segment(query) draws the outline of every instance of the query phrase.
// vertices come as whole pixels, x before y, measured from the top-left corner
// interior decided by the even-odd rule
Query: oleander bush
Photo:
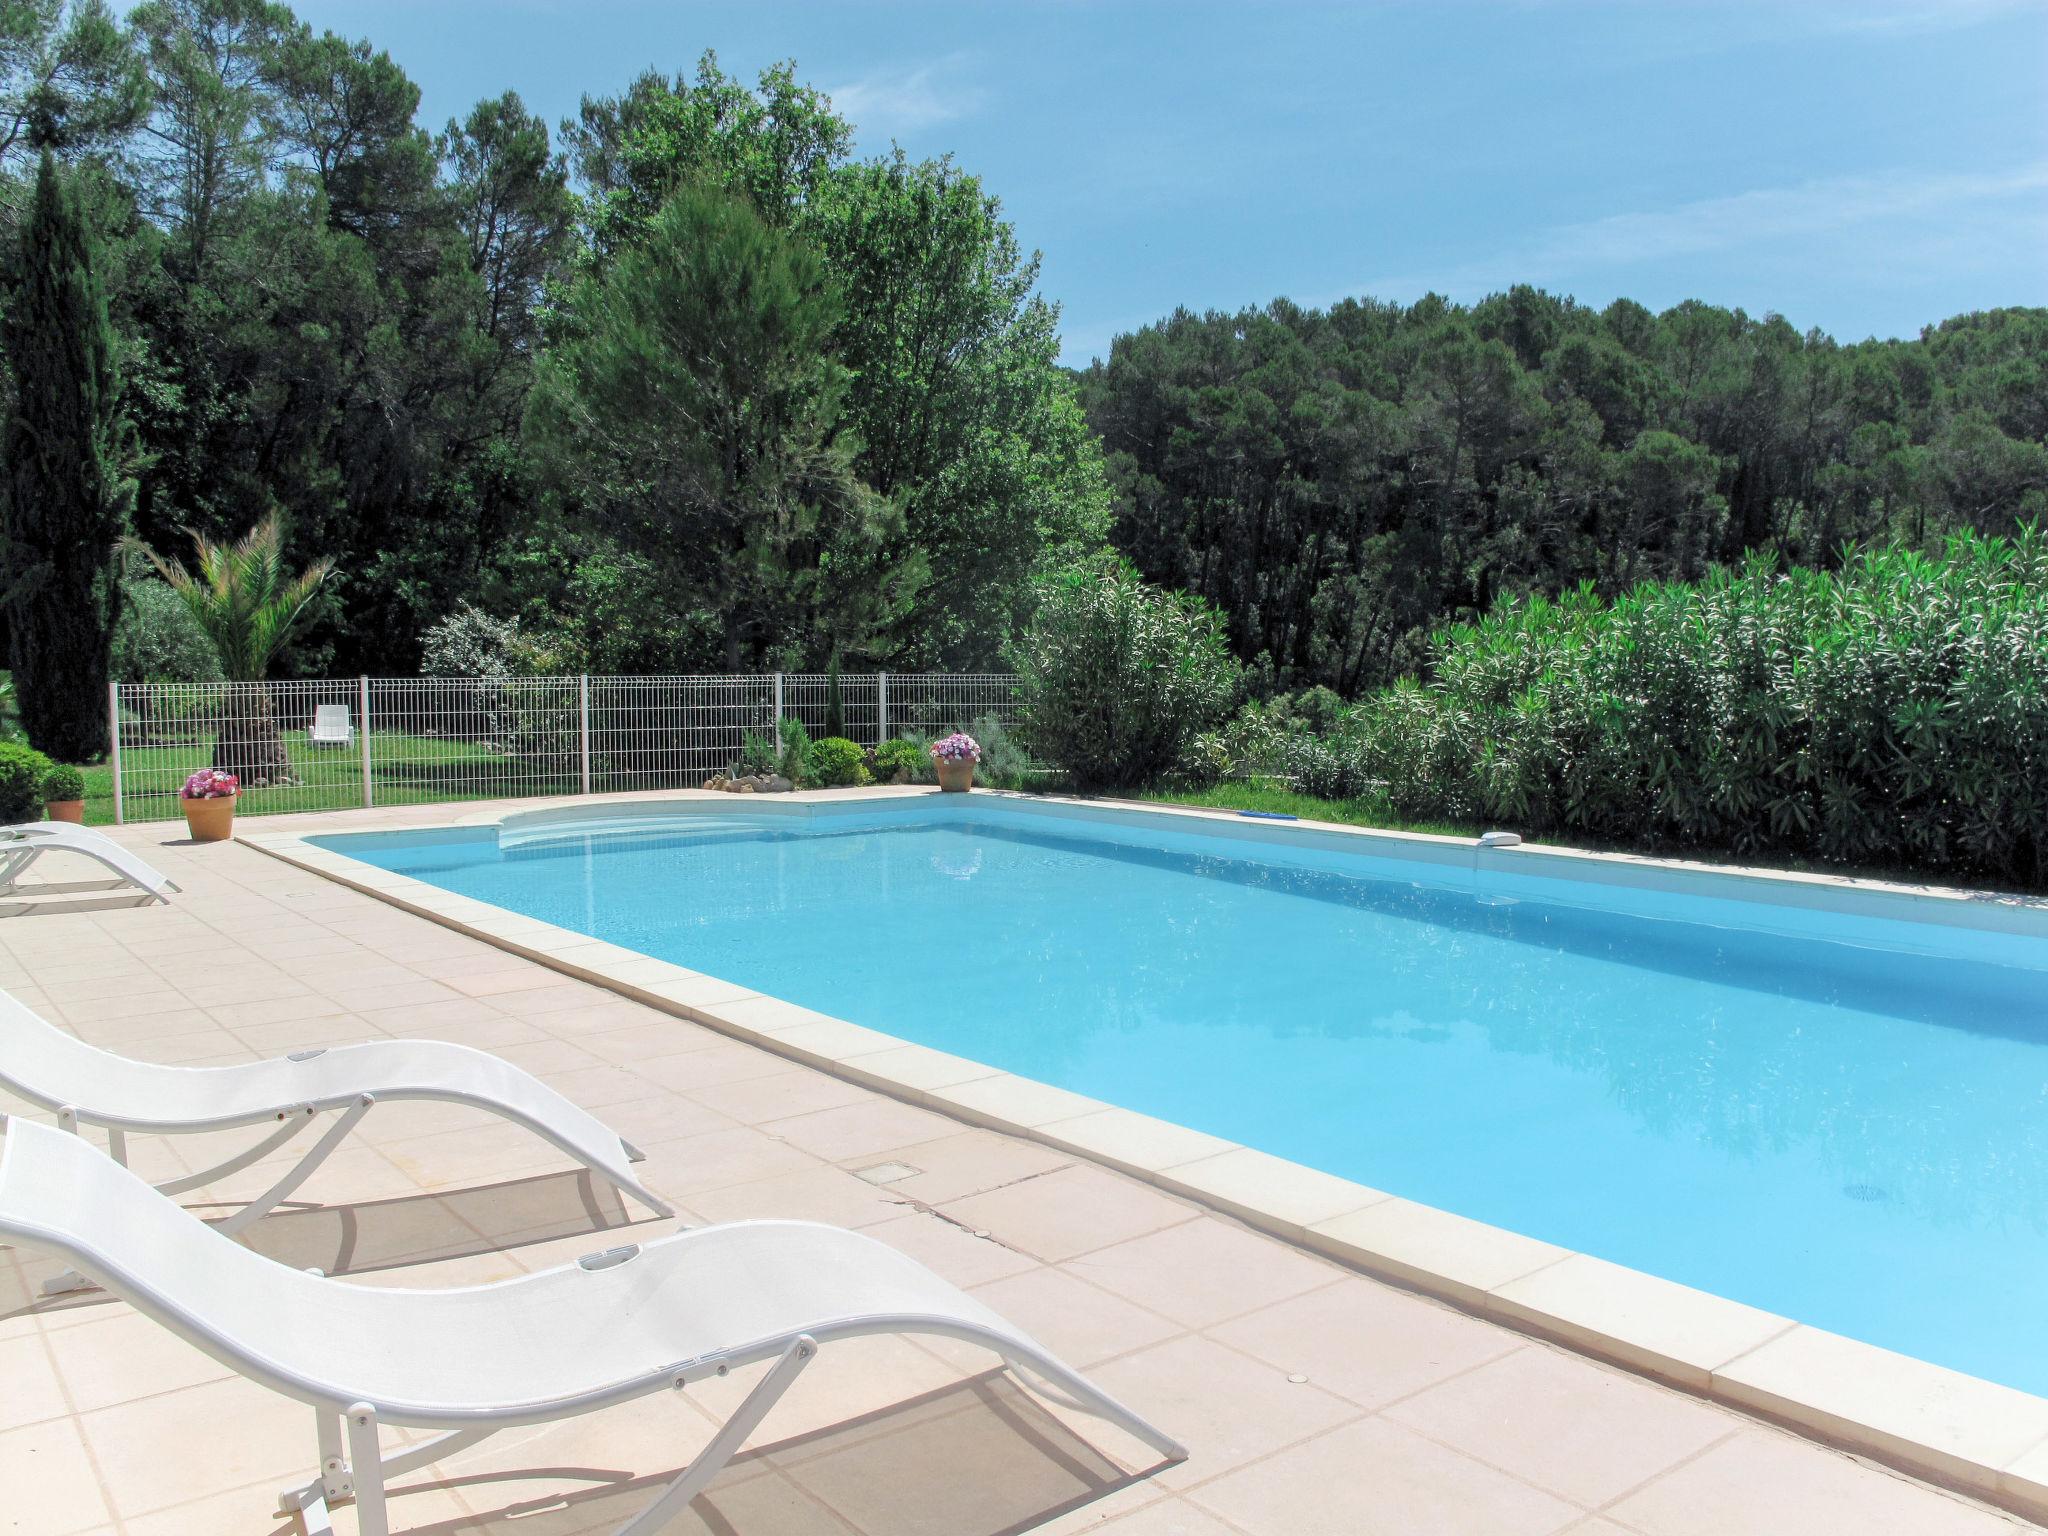
[[[0,742],[0,825],[14,825],[43,818],[44,785],[52,767],[51,760],[41,752],[21,743]]]
[[[1033,622],[1015,651],[1024,741],[1037,761],[1065,770],[1075,788],[1127,788],[1151,782],[1175,767],[1196,735],[1222,719],[1238,695],[1242,670],[1225,645],[1220,617],[1191,595],[1151,588],[1125,564],[1111,569],[1090,568],[1066,572],[1044,584]]]
[[[843,737],[827,736],[811,745],[811,758],[813,772],[820,787],[854,787],[872,782],[866,764],[866,753],[857,743]]]
[[[1781,569],[1767,557],[1693,583],[1646,584],[1608,602],[1583,589],[1554,600],[1512,602],[1435,637],[1431,681],[1407,681],[1364,699],[1320,741],[1380,785],[1401,817],[1487,820],[1528,833],[1909,868],[2040,887],[2048,884],[2048,539],[2030,527],[2011,538],[1957,536],[1939,555],[1892,547],[1851,554],[1838,570]]]

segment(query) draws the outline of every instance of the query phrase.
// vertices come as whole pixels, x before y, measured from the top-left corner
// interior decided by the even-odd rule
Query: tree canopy
[[[741,667],[993,668],[1012,656],[1053,576],[1112,554],[1213,606],[1254,694],[1321,683],[1351,695],[1427,662],[1426,634],[1510,596],[1692,577],[1755,552],[1829,569],[1852,540],[1931,547],[1960,530],[2003,534],[2048,508],[2048,310],[1963,315],[1908,341],[1842,345],[1780,319],[1686,303],[1659,315],[1623,300],[1600,311],[1524,287],[1473,304],[1351,302],[1171,316],[1116,341],[1109,359],[1077,374],[1059,367],[1059,313],[994,191],[952,159],[854,155],[852,126],[787,62],[744,82],[706,53],[692,71],[642,74],[553,129],[507,91],[436,128],[419,120],[419,88],[375,42],[311,29],[275,0],[143,0],[122,21],[103,0],[0,0],[0,204],[19,230],[36,214],[41,156],[89,254],[103,322],[71,324],[106,384],[70,452],[105,467],[101,520],[160,556],[234,541],[281,512],[289,568],[331,567],[273,666],[281,675],[414,671],[430,629],[471,608],[517,628],[530,665],[639,672]],[[40,366],[33,252],[0,239],[9,320],[0,394]],[[45,490],[10,513],[15,566],[32,565]],[[30,433],[16,426],[5,480],[23,496]],[[157,603],[131,569],[107,599]],[[82,690],[108,666],[98,639],[83,654]],[[16,638],[46,620],[11,602]]]

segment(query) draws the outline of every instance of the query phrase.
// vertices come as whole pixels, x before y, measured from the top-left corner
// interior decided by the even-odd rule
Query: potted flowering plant
[[[967,792],[971,790],[975,765],[982,757],[982,748],[972,737],[964,733],[957,732],[934,743],[930,749],[935,765],[941,789],[946,792]]]
[[[219,769],[209,768],[196,771],[189,776],[181,791],[181,805],[192,839],[201,842],[223,841],[231,837],[235,802],[239,787],[238,776]]]

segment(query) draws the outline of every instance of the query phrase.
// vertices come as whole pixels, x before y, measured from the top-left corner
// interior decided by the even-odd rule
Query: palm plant
[[[235,774],[249,787],[290,781],[290,764],[264,681],[271,663],[306,614],[310,600],[332,569],[332,561],[321,559],[294,576],[284,560],[285,531],[281,517],[274,511],[237,542],[217,542],[194,531],[196,571],[150,554],[157,571],[183,601],[217,653],[223,675],[231,685],[212,766]]]

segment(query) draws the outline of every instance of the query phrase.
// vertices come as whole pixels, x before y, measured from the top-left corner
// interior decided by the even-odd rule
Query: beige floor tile
[[[869,1101],[875,1097],[872,1091],[849,1081],[807,1068],[792,1066],[786,1070],[767,1075],[687,1089],[688,1096],[735,1121],[753,1125]]]
[[[449,974],[446,984],[457,992],[474,997],[486,997],[551,986],[550,973],[529,964],[517,964],[501,969],[478,970],[467,974]]]
[[[1074,1164],[944,1204],[945,1214],[971,1228],[989,1230],[1005,1243],[1049,1262],[1059,1262],[1194,1218],[1196,1210],[1137,1183],[1092,1166]]]
[[[1824,1532],[1852,1533],[1856,1536],[2014,1536],[2026,1526],[1825,1448],[1752,1426],[1615,1503],[1603,1513],[1644,1536],[1809,1536]]]
[[[1740,1421],[1722,1410],[1554,1348],[1534,1345],[1392,1405],[1385,1416],[1579,1504],[1596,1508],[1740,1429]]]
[[[836,1167],[820,1165],[752,1182],[701,1192],[691,1197],[691,1208],[708,1223],[763,1218],[811,1220],[857,1229],[900,1219],[905,1213],[903,1205],[886,1190]]]
[[[29,1329],[0,1336],[0,1427],[19,1427],[63,1417],[71,1411],[40,1330]]]
[[[747,1182],[818,1165],[818,1160],[785,1142],[744,1126],[680,1137],[670,1142],[643,1142],[651,1160],[638,1170],[651,1188],[664,1195],[685,1199],[693,1192]]]
[[[683,1021],[670,1021],[636,1008],[635,1017],[622,1027],[570,1032],[563,1027],[569,1020],[604,1017],[595,1010],[581,1014],[543,1015],[547,1031],[571,1038],[597,1058],[612,1064],[630,1064],[637,1069],[667,1056],[685,1054],[702,1047],[700,1033]]]
[[[935,1214],[913,1209],[895,1220],[868,1228],[868,1234],[915,1258],[963,1289],[1036,1267],[1036,1259],[990,1237],[977,1236]]]
[[[80,1416],[109,1500],[122,1519],[209,1497],[223,1490],[275,1479],[279,1488],[308,1477],[317,1466],[312,1413],[237,1377],[151,1396]]]
[[[697,1047],[681,1054],[644,1061],[634,1060],[630,1065],[636,1073],[671,1090],[687,1092],[700,1087],[784,1073],[792,1064],[785,1058],[757,1047],[724,1039],[713,1032],[699,1030],[696,1035]]]
[[[833,1161],[866,1158],[932,1139],[952,1129],[954,1123],[930,1112],[864,1091],[862,1098],[856,1102],[767,1122],[765,1129],[814,1155]]]
[[[1208,1480],[1359,1416],[1358,1408],[1311,1385],[1290,1383],[1284,1376],[1210,1340],[1190,1334],[1105,1363],[1090,1373],[1092,1380],[1190,1449],[1190,1460],[1159,1472],[1160,1483],[1179,1488]]]
[[[1100,1528],[1106,1536],[1239,1536],[1236,1531],[1197,1506],[1182,1499],[1170,1497],[1152,1503],[1134,1512],[1115,1518]],[[1074,1530],[1079,1531],[1088,1528],[1075,1525]]]
[[[1209,1215],[1072,1259],[1068,1267],[1080,1277],[1196,1329],[1341,1280],[1345,1273],[1332,1265]]]
[[[1570,1504],[1381,1419],[1368,1419],[1342,1428],[1190,1491],[1190,1501],[1231,1521],[1249,1536],[1546,1536],[1572,1525],[1583,1513]]]
[[[77,1327],[52,1331],[46,1339],[76,1411],[86,1413],[144,1396],[222,1379],[231,1373],[226,1368],[146,1316],[121,1307],[105,1309],[106,1315]]]
[[[1062,1269],[1041,1266],[976,1286],[975,1297],[1026,1331],[1069,1364],[1079,1368],[1162,1341],[1185,1331],[1175,1322],[1087,1283]]]
[[[916,1175],[893,1183],[891,1189],[905,1197],[936,1206],[1057,1169],[1076,1165],[1076,1156],[1043,1145],[987,1131],[962,1129],[941,1139],[892,1150],[888,1159],[920,1170]]]
[[[0,1429],[0,1528],[28,1536],[66,1536],[103,1527],[112,1515],[75,1421],[66,1417],[20,1428]]]
[[[1210,1330],[1212,1336],[1289,1374],[1304,1374],[1317,1385],[1367,1408],[1375,1408],[1529,1345],[1521,1337],[1441,1305],[1370,1280],[1352,1279],[1223,1323]]]
[[[564,1164],[568,1156],[521,1125],[500,1121],[489,1125],[380,1144],[380,1150],[421,1188],[440,1189],[475,1184]]]
[[[623,1139],[643,1149],[713,1132],[738,1129],[735,1122],[688,1097],[643,1082],[641,1094],[629,1101],[605,1104],[598,1116]]]

